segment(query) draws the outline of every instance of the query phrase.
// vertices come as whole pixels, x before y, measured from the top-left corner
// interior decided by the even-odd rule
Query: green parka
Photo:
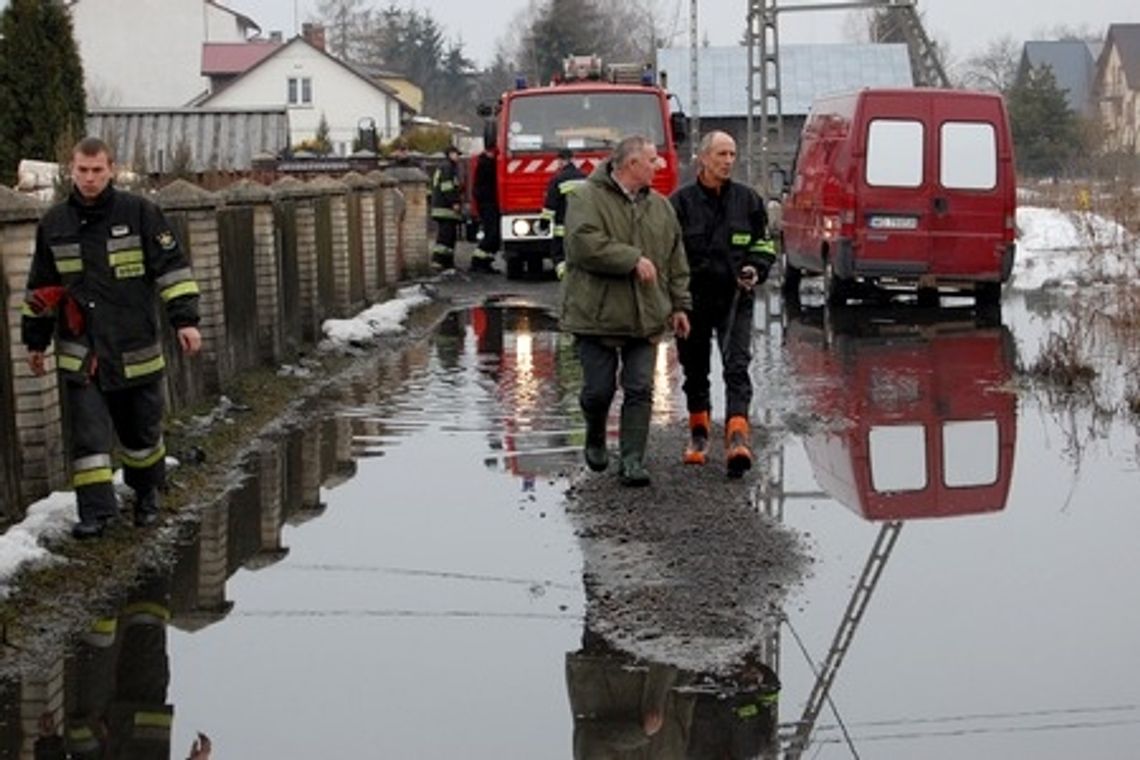
[[[653,338],[669,331],[671,313],[690,310],[689,271],[679,224],[670,202],[654,190],[643,191],[632,202],[611,176],[609,160],[598,166],[587,180],[570,195],[567,209],[565,242],[567,271],[562,284],[561,328],[568,333],[591,336]],[[637,260],[643,255],[652,260],[659,274],[655,283],[638,282],[634,272]]]

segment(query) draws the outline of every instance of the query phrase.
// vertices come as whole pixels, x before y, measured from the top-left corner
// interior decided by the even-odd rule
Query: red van
[[[990,305],[1000,302],[1001,286],[1011,276],[1015,247],[1015,179],[1012,141],[1005,104],[998,94],[975,91],[917,88],[909,89],[869,89],[816,99],[802,131],[791,181],[782,209],[784,295],[796,299],[802,275],[823,275],[826,302],[839,305],[867,290],[880,294],[898,288],[916,291],[921,304],[936,305],[941,289],[972,292],[979,303]]]

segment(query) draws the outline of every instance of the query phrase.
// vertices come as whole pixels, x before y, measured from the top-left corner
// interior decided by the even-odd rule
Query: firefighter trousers
[[[458,235],[459,220],[450,218],[435,218],[437,229],[435,243],[432,250],[432,263],[444,269],[454,268],[454,256]]]
[[[92,381],[83,383],[65,382],[73,485],[77,496],[80,522],[105,520],[114,516],[118,509],[112,483],[112,450],[116,436],[119,443],[125,483],[139,495],[165,485],[165,447],[162,434],[164,399],[161,381],[156,380],[147,384],[114,391],[103,391]]]
[[[711,411],[710,375],[712,342],[715,336],[718,347],[726,345],[727,349],[721,356],[726,402],[726,419],[735,416],[748,416],[752,395],[750,372],[754,297],[743,291],[738,298],[735,311],[722,299],[702,298],[700,293],[694,291],[694,306],[690,319],[690,335],[677,341],[678,357],[684,373],[683,387],[689,412]]]

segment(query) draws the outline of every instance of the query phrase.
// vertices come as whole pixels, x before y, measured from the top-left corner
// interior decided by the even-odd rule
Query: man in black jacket
[[[118,510],[112,483],[112,443],[117,435],[126,484],[135,491],[135,524],[151,525],[158,516],[158,490],[165,485],[165,447],[162,436],[164,355],[156,314],[156,290],[184,355],[194,355],[201,349],[201,336],[197,328],[199,291],[186,257],[160,210],[150,201],[112,186],[113,160],[108,146],[96,137],[80,140],[73,152],[71,170],[73,188],[68,199],[51,208],[40,221],[23,310],[22,337],[32,374],[43,375],[47,370],[46,351],[54,336],[56,365],[61,374],[70,420],[71,469],[80,518],[72,533],[78,538],[97,538]]]
[[[565,219],[568,198],[569,194],[585,180],[586,176],[573,161],[573,152],[568,148],[562,148],[557,155],[562,165],[548,183],[544,200],[543,217],[547,219],[552,226],[551,254],[556,274],[559,280],[563,279],[565,270],[564,253]]]
[[[473,253],[470,266],[472,271],[493,272],[493,263],[495,255],[501,246],[500,215],[496,176],[497,148],[487,147],[477,156],[472,184],[472,190],[482,232],[482,237]]]
[[[726,133],[714,130],[703,137],[698,150],[699,169],[695,181],[677,190],[670,198],[680,222],[691,274],[692,311],[690,334],[678,342],[678,353],[684,372],[684,390],[689,414],[690,440],[684,455],[685,463],[702,464],[706,461],[711,424],[711,404],[709,380],[711,345],[714,332],[721,350],[726,392],[726,463],[729,477],[740,477],[752,464],[748,416],[752,393],[749,371],[755,286],[765,281],[776,254],[768,232],[764,202],[754,190],[731,179],[737,151],[734,139]]]

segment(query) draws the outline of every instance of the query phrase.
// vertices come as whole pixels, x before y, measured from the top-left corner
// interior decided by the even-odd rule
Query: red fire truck
[[[498,147],[497,182],[504,256],[508,278],[540,274],[550,253],[551,224],[541,216],[546,186],[558,167],[557,153],[567,147],[574,152],[574,162],[587,174],[608,155],[621,137],[636,133],[652,138],[664,163],[654,179],[654,188],[667,194],[676,189],[679,170],[676,146],[685,139],[686,116],[680,111],[670,111],[670,95],[656,81],[651,67],[613,63],[605,70],[598,56],[571,56],[565,60],[563,74],[547,86],[529,87],[520,79],[515,89],[503,93],[496,104],[481,106],[479,113],[487,120],[484,137],[486,144]]]

